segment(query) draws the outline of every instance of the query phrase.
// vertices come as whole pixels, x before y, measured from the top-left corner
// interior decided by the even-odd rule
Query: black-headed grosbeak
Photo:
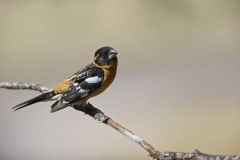
[[[113,48],[109,47],[102,47],[95,52],[94,58],[93,62],[88,65],[83,69],[77,72],[64,81],[57,85],[47,92],[40,95],[34,98],[17,105],[13,109],[17,110],[38,102],[47,101],[56,101],[51,107],[51,112],[55,112],[68,106],[81,106],[86,104],[88,99],[92,97],[96,96],[103,92],[113,81],[116,75],[118,61],[117,56],[117,52]]]

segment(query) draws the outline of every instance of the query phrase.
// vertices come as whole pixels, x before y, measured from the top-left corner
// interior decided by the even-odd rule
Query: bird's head
[[[106,68],[110,68],[117,65],[117,54],[118,54],[116,50],[115,50],[111,47],[103,47],[99,49],[95,52],[94,59],[94,63],[99,66],[102,67]]]

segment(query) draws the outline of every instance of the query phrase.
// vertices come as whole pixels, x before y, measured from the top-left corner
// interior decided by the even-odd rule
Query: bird
[[[33,104],[40,102],[51,101],[55,101],[50,108],[52,113],[60,110],[69,106],[71,106],[76,109],[74,106],[78,106],[79,107],[83,106],[87,104],[89,99],[98,95],[107,89],[116,77],[117,69],[118,64],[117,51],[111,47],[106,46],[100,48],[95,52],[93,61],[85,67],[72,75],[45,93],[43,93],[31,99],[17,105],[13,107],[15,111]]]

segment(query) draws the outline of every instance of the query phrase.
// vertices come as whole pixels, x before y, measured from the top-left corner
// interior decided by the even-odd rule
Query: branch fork
[[[149,143],[140,137],[135,134],[130,130],[124,127],[109,117],[105,115],[102,111],[97,108],[96,108],[90,103],[86,103],[85,105],[81,106],[71,106],[73,107],[77,110],[78,110],[92,117],[96,120],[105,124],[113,128],[130,139],[131,140],[140,146],[150,154],[148,155],[154,159],[161,160],[240,160],[240,156],[234,156],[212,155],[203,153],[196,149],[194,152],[161,152],[157,150]],[[15,82],[12,83],[8,82],[0,82],[0,88],[11,89],[24,89],[33,90],[41,92],[46,92],[50,89],[42,85],[33,83],[29,83]]]

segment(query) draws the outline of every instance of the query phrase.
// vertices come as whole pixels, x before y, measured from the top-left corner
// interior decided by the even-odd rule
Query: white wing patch
[[[95,77],[91,77],[84,80],[88,83],[97,83],[101,82],[102,78],[97,76],[93,76]]]
[[[62,96],[62,94],[58,94],[54,96],[50,99],[55,100],[60,100]]]
[[[79,93],[84,93],[89,91],[82,89],[81,89],[80,88]]]

